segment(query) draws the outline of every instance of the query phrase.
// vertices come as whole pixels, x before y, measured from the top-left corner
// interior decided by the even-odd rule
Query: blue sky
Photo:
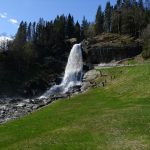
[[[46,20],[51,20],[55,18],[58,15],[64,14],[67,15],[70,13],[74,16],[75,20],[77,20],[81,21],[84,15],[88,20],[89,21],[94,21],[95,16],[98,6],[98,5],[102,5],[103,10],[107,1],[103,0],[1,0],[0,5],[0,34],[2,33],[6,33],[10,35],[15,35],[16,32],[20,22],[23,20],[28,22],[31,21],[38,21],[40,17],[44,18]],[[116,0],[110,0],[111,4],[114,4]]]

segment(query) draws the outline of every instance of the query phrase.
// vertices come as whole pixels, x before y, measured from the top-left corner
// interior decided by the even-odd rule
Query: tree
[[[101,9],[101,6],[99,6],[96,14],[95,25],[95,31],[96,35],[100,34],[104,31],[103,28],[104,17],[103,13]]]
[[[72,17],[69,13],[67,20],[67,34],[68,38],[70,38],[74,37],[74,20],[73,15]]]
[[[23,46],[24,45],[25,45],[27,38],[27,23],[22,21],[19,26],[16,36],[14,42],[16,46],[16,49],[18,47],[19,48]]]
[[[66,20],[64,15],[60,15],[62,16],[57,16],[57,17],[54,21],[54,28],[55,36],[54,34],[55,38],[56,44],[60,44],[58,43],[62,41],[65,39],[65,28]],[[70,24],[71,26],[68,27],[68,33],[70,34],[69,37],[69,38],[74,34],[71,32],[75,32],[71,30],[74,30],[72,29],[72,24]]]
[[[140,7],[143,11],[144,7],[143,0],[139,0],[138,5],[139,5],[139,9]]]
[[[112,32],[115,33],[121,34],[122,30],[121,32],[122,18],[122,12],[121,11],[116,9],[117,10],[113,10],[111,19],[112,25]]]
[[[86,19],[84,15],[81,26],[81,39],[84,40],[82,39],[87,38],[87,33],[89,25],[88,21]]]
[[[31,41],[32,39],[32,23],[30,22],[27,29],[27,41]]]
[[[79,42],[81,39],[81,30],[79,22],[77,21],[75,25],[75,36]]]
[[[136,0],[132,0],[132,5],[134,8],[137,7],[137,1]]]
[[[130,7],[131,7],[131,0],[123,0],[123,6],[127,8]]]
[[[112,12],[112,8],[110,2],[108,2],[107,1],[106,6],[104,17],[104,28],[105,32],[111,32],[111,22]]]
[[[122,0],[117,0],[117,7],[119,10],[122,6]]]
[[[135,15],[137,15],[138,15],[136,11],[136,10],[137,9],[129,8],[131,7],[127,8],[124,7],[122,10],[122,17],[121,30],[122,34],[128,34],[132,36],[135,36],[137,34],[136,31],[136,25],[137,27],[136,23],[136,19]],[[134,13],[136,12],[136,14]]]

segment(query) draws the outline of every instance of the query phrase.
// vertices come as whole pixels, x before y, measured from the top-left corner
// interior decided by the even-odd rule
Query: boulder
[[[25,107],[27,105],[25,103],[21,102],[22,103],[18,103],[17,106],[18,107]]]
[[[85,91],[91,87],[91,83],[89,82],[83,82],[81,88],[81,92],[84,92]]]
[[[100,72],[95,70],[92,70],[88,71],[88,72],[84,74],[83,79],[83,81],[91,81],[96,79],[100,74]]]

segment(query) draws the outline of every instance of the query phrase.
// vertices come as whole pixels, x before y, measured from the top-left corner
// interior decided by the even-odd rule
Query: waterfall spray
[[[83,64],[82,55],[81,44],[75,44],[71,50],[66,67],[64,76],[62,81],[60,85],[55,85],[53,86],[43,94],[40,98],[47,98],[51,95],[58,94],[56,93],[63,94],[69,91],[70,88],[78,85],[81,85],[82,76]]]

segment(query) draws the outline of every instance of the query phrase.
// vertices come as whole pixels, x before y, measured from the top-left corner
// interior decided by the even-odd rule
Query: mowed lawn
[[[66,100],[59,100],[35,112],[20,119],[6,123],[7,124],[0,125],[0,150],[149,150],[150,148],[150,64],[143,65],[132,67],[112,68],[103,70],[107,75],[107,85],[103,88],[92,89],[85,93]],[[112,80],[110,80],[110,76],[114,76]]]

